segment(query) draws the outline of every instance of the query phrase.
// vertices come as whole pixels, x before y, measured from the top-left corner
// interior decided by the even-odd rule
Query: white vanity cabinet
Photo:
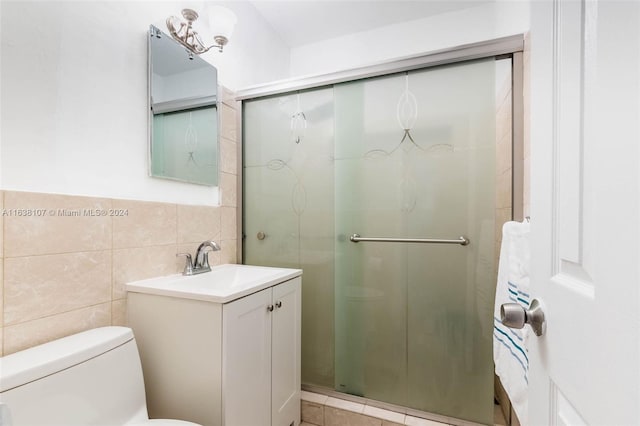
[[[225,425],[256,425],[265,424],[263,419],[271,417],[271,425],[286,426],[299,424],[300,412],[300,278],[280,284],[223,306],[223,400]]]
[[[282,269],[286,271],[298,271],[297,276],[288,275],[284,281],[271,283],[266,287],[238,298],[221,302],[172,295],[165,292],[147,292],[142,282],[128,284],[128,317],[139,347],[145,381],[150,418],[173,418],[195,422],[207,426],[298,426],[300,422],[301,271]]]

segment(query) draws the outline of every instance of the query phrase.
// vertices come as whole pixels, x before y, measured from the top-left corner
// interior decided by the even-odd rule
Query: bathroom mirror
[[[149,168],[151,176],[205,185],[214,186],[218,185],[218,123],[217,100],[217,69],[197,55],[192,53],[156,27],[151,25],[149,31],[148,59],[149,97]]]

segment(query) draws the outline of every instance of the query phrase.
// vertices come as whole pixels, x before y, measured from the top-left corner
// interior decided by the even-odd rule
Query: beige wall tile
[[[500,140],[504,139],[506,135],[512,131],[512,107],[511,96],[507,96],[502,103],[498,108],[496,115],[496,140]]]
[[[221,207],[221,239],[226,240],[233,239],[237,239],[238,235],[237,224],[237,209],[233,207]]]
[[[219,86],[220,96],[222,100],[223,103],[228,105],[233,108],[235,108],[235,93],[233,92],[229,89],[223,86]]]
[[[221,179],[220,187],[221,197],[221,206],[237,207],[237,176],[226,173],[220,173]]]
[[[4,266],[4,262],[2,258],[0,258],[0,328],[3,327],[4,323],[4,302],[3,304],[4,298],[4,270],[3,272]],[[0,352],[2,347],[0,344]]]
[[[111,300],[111,252],[107,251],[76,253],[14,258],[5,258],[4,291],[4,326],[15,324],[106,302]]]
[[[127,306],[126,299],[121,299],[117,300],[114,300],[111,305],[111,325],[116,326],[127,326]]]
[[[4,209],[9,212],[13,209],[41,212],[42,216],[4,216],[4,256],[9,257],[25,256],[111,249],[112,221],[110,216],[90,216],[88,212],[107,211],[112,207],[111,200],[105,199],[63,195],[6,191],[4,198]]]
[[[375,418],[331,407],[325,406],[324,409],[324,416],[325,426],[382,426],[382,420]]]
[[[4,354],[7,355],[11,353],[66,336],[90,329],[110,325],[111,321],[111,302],[101,304],[55,315],[15,325],[4,327]]]
[[[512,176],[511,169],[509,169],[497,177],[496,182],[496,208],[504,208],[511,207],[512,199]]]
[[[302,421],[315,425],[320,426],[324,426],[324,406],[319,404],[306,401],[301,401],[301,417]]]
[[[529,156],[530,152],[530,97],[531,93],[530,84],[530,40],[529,33],[527,33],[524,40],[523,63],[523,78],[524,116],[524,131],[525,135],[524,142],[524,154],[525,158]]]
[[[524,99],[523,110],[524,118],[523,122],[524,134],[524,148],[523,146],[525,164],[524,167],[524,188],[523,192],[524,206],[524,216],[530,216],[530,134],[531,131],[530,116],[530,38],[528,32],[525,36],[523,58],[523,95]]]
[[[501,104],[505,102],[506,98],[511,96],[512,89],[512,85],[511,76],[509,75],[505,77],[502,83],[496,82],[497,86],[496,99],[496,105],[500,106]]]
[[[3,279],[4,275],[3,270],[4,261],[3,263],[3,256],[4,236],[3,238],[4,223],[3,216],[0,216],[0,356],[3,356],[3,338],[4,330],[3,326],[4,320],[3,305],[4,307],[3,298],[3,290],[4,286]],[[2,210],[4,203],[4,192],[0,190],[0,210]]]
[[[237,245],[236,240],[223,240],[222,243],[222,252],[220,255],[220,260],[221,264],[233,264],[237,263]]]
[[[383,419],[382,422],[382,426],[404,426],[404,424],[402,423],[397,423],[388,421]]]
[[[0,217],[0,258],[4,258],[4,215],[3,215],[1,216]],[[4,208],[4,192],[0,190],[0,210],[1,212]],[[1,351],[1,347],[0,345],[0,349]]]
[[[510,132],[503,140],[499,141],[496,145],[496,175],[501,175],[506,171],[512,168],[512,161],[513,163],[512,155],[513,149],[512,140],[512,136]]]
[[[124,200],[107,200],[87,197],[11,192],[0,193],[0,210],[6,195],[12,208],[35,209],[56,209],[56,214],[42,218],[20,218],[30,222],[30,230],[18,221],[8,224],[0,219],[0,230],[9,227],[12,234],[4,233],[4,240],[12,239],[13,243],[3,272],[3,260],[0,255],[0,302],[0,331],[5,332],[4,345],[12,352],[78,331],[83,328],[112,324],[126,324],[125,282],[182,272],[185,259],[175,257],[176,252],[187,251],[194,255],[199,242],[212,237],[224,247],[225,262],[235,262],[236,243],[235,238],[235,193],[236,175],[228,174],[227,184],[233,184],[233,205],[225,208],[225,243],[221,241],[222,208],[212,207],[182,206],[171,204]],[[126,217],[101,217],[85,216],[73,217],[57,216],[58,210],[86,209],[120,209],[129,211]],[[209,253],[211,265],[222,264],[222,252]],[[96,309],[97,305],[104,306],[104,310]],[[31,244],[35,238],[39,244]],[[0,233],[0,248],[3,239]],[[226,201],[230,203],[228,191]]]
[[[221,171],[227,173],[236,175],[238,167],[237,160],[237,147],[236,143],[225,138],[221,138],[220,144],[221,154]]]
[[[177,211],[178,213],[178,244],[191,242],[195,242],[199,243],[206,240],[215,240],[220,238],[220,233],[221,213],[219,207],[178,205]]]
[[[140,248],[118,249],[113,251],[113,285],[112,296],[113,300],[126,298],[125,284],[132,281],[140,280],[155,277],[168,275],[176,273],[176,260],[177,246],[174,244],[165,246],[156,246]]]
[[[129,248],[175,244],[177,240],[177,206],[173,204],[123,200],[113,200],[113,210],[128,210],[128,216],[118,217],[113,217],[113,248]]]
[[[221,129],[220,136],[229,140],[233,141],[237,141],[237,135],[236,110],[228,105],[223,103],[221,110],[220,108],[221,118],[220,122],[221,124]]]

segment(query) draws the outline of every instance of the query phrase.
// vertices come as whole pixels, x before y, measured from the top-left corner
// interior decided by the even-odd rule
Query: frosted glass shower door
[[[302,268],[302,383],[427,412],[488,424],[493,422],[493,365],[492,358],[493,302],[496,274],[496,252],[499,233],[495,217],[510,216],[511,148],[510,90],[511,59],[496,60],[492,58],[338,84],[329,87],[243,101],[244,262],[248,264]],[[352,234],[371,237],[456,239],[463,234],[472,242],[467,246],[377,242],[351,242]],[[496,194],[509,201],[504,206]],[[497,189],[505,182],[509,190]]]
[[[334,89],[335,118],[336,268],[335,294],[336,314],[336,364],[335,387],[340,391],[429,412],[490,424],[493,415],[492,304],[495,281],[493,256],[495,252],[495,97],[495,60],[486,60],[337,85]],[[350,242],[349,237],[355,233],[369,237],[456,239],[463,234],[472,241],[469,246],[378,242]]]
[[[333,89],[329,88],[245,102],[243,107],[244,171],[244,260],[246,264],[301,268],[304,272],[304,288],[302,294],[302,382],[333,388],[334,366],[334,308],[333,291],[334,269],[334,178],[333,163],[334,137]]]

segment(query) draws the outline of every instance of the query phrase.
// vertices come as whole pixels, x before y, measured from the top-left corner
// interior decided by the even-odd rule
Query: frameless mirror
[[[149,128],[150,176],[213,186],[218,185],[218,124],[217,101],[217,72],[216,68],[175,41],[152,24],[149,31]]]

